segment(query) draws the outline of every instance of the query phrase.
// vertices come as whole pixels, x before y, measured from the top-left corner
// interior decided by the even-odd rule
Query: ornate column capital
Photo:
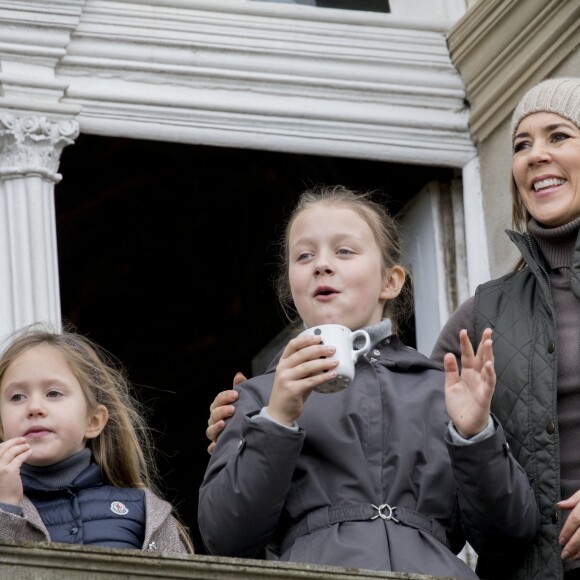
[[[39,176],[54,183],[58,183],[62,177],[58,172],[60,156],[64,147],[73,143],[79,133],[79,124],[75,119],[61,120],[50,120],[46,116],[28,115],[19,115],[12,113],[5,112],[0,114],[0,180],[35,175]]]

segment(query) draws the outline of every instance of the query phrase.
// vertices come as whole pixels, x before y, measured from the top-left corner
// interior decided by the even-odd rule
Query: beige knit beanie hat
[[[580,128],[580,78],[555,78],[543,81],[533,87],[526,93],[517,106],[512,116],[511,129],[512,140],[522,119],[531,114],[539,112],[545,112],[554,113],[570,121]]]

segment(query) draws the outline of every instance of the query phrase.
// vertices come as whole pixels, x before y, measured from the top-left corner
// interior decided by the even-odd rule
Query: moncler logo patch
[[[112,501],[110,508],[112,512],[118,515],[124,515],[128,514],[129,510],[128,509],[122,502],[118,501],[114,501],[113,503]]]

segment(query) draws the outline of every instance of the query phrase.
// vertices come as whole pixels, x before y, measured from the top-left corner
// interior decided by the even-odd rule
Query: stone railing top
[[[145,578],[226,580],[287,579],[314,580],[336,579],[341,580],[380,579],[403,580],[429,580],[435,577],[412,574],[389,572],[379,572],[350,568],[342,568],[258,560],[197,555],[169,555],[138,551],[98,548],[52,543],[1,543],[0,548],[0,578],[8,578],[54,580],[65,578],[69,580],[120,580]]]

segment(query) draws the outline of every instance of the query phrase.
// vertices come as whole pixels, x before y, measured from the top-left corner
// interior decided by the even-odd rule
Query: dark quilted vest
[[[127,548],[142,549],[145,529],[145,499],[143,490],[128,488],[119,488],[103,485],[99,467],[95,464],[90,464],[68,487],[58,490],[49,490],[44,488],[41,483],[32,478],[22,474],[25,494],[34,504],[47,528],[52,541],[66,543],[119,548]]]
[[[493,329],[493,343],[497,384],[492,403],[492,410],[504,427],[512,453],[525,470],[533,486],[541,515],[541,528],[532,546],[523,555],[513,555],[509,562],[479,560],[478,572],[482,578],[521,578],[527,580],[547,580],[564,578],[558,541],[559,531],[559,514],[555,506],[560,499],[559,441],[557,421],[557,365],[555,316],[547,273],[532,238],[511,232],[507,232],[520,250],[527,264],[524,269],[480,286],[476,292],[475,305],[475,332],[478,337],[487,326]]]

